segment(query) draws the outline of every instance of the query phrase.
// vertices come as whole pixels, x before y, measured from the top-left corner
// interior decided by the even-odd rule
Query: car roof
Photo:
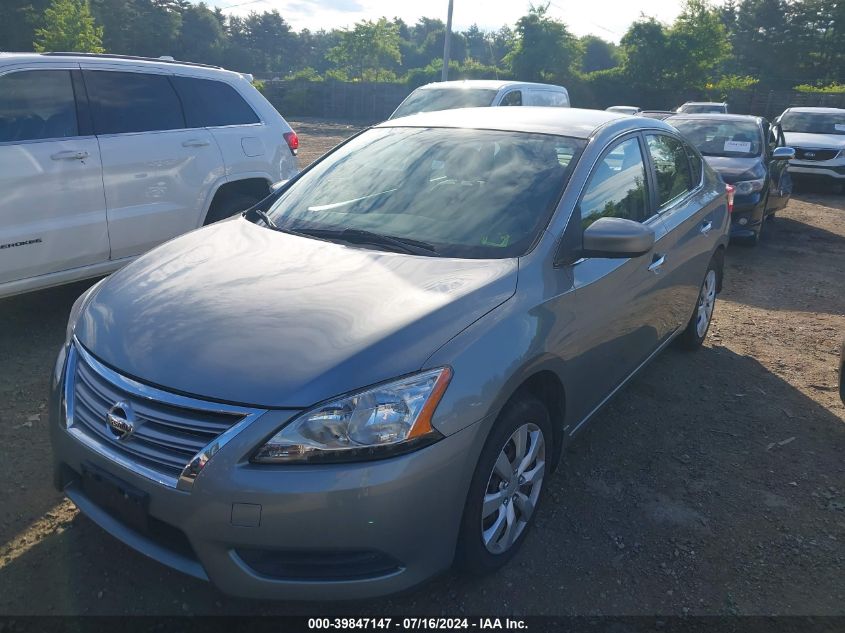
[[[681,105],[714,105],[723,106],[727,105],[727,102],[723,102],[701,101],[688,101]]]
[[[83,63],[89,66],[98,64],[109,65],[124,65],[128,67],[141,68],[171,72],[177,71],[197,76],[219,76],[224,73],[231,76],[248,77],[243,74],[216,66],[176,60],[166,57],[158,58],[124,55],[63,52],[33,53],[0,52],[0,67],[22,63],[35,65],[40,64],[52,64],[64,62],[74,63]]]
[[[845,113],[845,109],[840,108],[826,107],[790,107],[785,111],[794,112],[818,113],[839,114]]]
[[[725,121],[751,121],[757,123],[761,123],[763,119],[757,116],[751,115],[716,113],[676,113],[666,119],[669,120],[673,119],[692,120],[702,120]]]
[[[375,127],[435,127],[481,129],[550,134],[587,139],[595,135],[600,128],[610,127],[620,132],[630,129],[655,128],[673,132],[674,128],[660,121],[600,110],[572,108],[538,107],[514,107],[492,108],[488,107],[455,109],[420,113],[383,122]]]
[[[565,90],[564,86],[542,83],[528,82],[505,80],[454,80],[456,81],[434,82],[421,86],[417,89],[433,89],[437,88],[454,89],[485,89],[500,90],[504,88],[515,87],[530,87],[559,90]]]

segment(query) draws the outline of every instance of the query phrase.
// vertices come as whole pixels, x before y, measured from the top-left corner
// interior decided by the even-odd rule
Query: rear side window
[[[522,106],[522,95],[521,91],[517,90],[513,90],[505,95],[502,100],[500,106]]]
[[[527,105],[547,107],[567,107],[569,104],[566,93],[546,90],[529,90],[529,97]]]
[[[92,110],[96,135],[113,134],[180,129],[185,127],[181,104],[167,76],[154,74],[104,71],[83,71]]]
[[[638,139],[632,138],[622,142],[608,152],[596,165],[580,204],[582,227],[585,228],[602,217],[616,217],[639,221],[645,220],[649,214],[646,213],[648,196],[646,180],[646,170]]]
[[[654,165],[657,184],[658,206],[662,208],[668,205],[692,189],[690,172],[689,161],[683,144],[680,140],[664,135],[650,135],[646,136],[648,148]]]
[[[232,86],[219,81],[185,77],[174,77],[174,83],[184,108],[188,128],[252,124],[259,123],[259,118],[245,100]]]
[[[689,159],[692,179],[692,187],[695,188],[701,182],[703,169],[702,159],[698,152],[689,145],[688,144],[684,144],[685,149]]]
[[[70,71],[64,70],[37,70],[11,73],[0,77],[0,142],[19,142],[43,139],[74,137],[78,135],[77,115]]]

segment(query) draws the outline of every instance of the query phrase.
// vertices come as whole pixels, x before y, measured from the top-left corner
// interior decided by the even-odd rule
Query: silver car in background
[[[561,459],[564,447],[613,394],[675,338],[693,350],[705,339],[721,282],[729,219],[724,183],[671,126],[654,120],[595,111],[540,108],[480,108],[423,114],[378,125],[340,145],[242,217],[206,227],[163,245],[89,290],[74,305],[53,378],[50,427],[57,485],[86,515],[126,544],[167,565],[211,582],[229,594],[262,598],[322,599],[376,596],[409,588],[458,562],[472,571],[491,571],[505,564],[523,543],[543,496],[543,483]]]
[[[789,172],[795,176],[823,180],[837,184],[841,186],[845,185],[845,109],[814,107],[797,107],[788,109],[775,121],[783,133],[787,144],[795,149],[795,158],[789,162]]]
[[[555,107],[571,107],[568,92],[563,86],[549,84],[499,80],[461,80],[427,84],[416,89],[402,102],[388,120],[423,112],[438,111],[452,109],[478,107],[518,106]]]

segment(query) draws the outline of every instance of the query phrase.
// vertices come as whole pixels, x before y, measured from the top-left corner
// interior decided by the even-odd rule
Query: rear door
[[[0,75],[0,283],[24,279],[107,261],[109,256],[109,244],[98,142],[91,132],[78,64],[39,64],[38,69],[12,69]],[[74,96],[78,90],[80,97],[79,104]]]
[[[90,101],[95,131],[99,140],[103,166],[103,179],[107,207],[112,259],[119,259],[140,254],[160,243],[201,225],[215,184],[224,179],[224,167],[220,152],[210,132],[203,128],[188,129],[182,107],[169,74],[145,71],[104,69],[100,65],[83,70]]]
[[[659,275],[660,310],[663,317],[660,324],[662,335],[667,336],[687,323],[692,314],[702,281],[714,247],[714,236],[719,232],[720,220],[716,217],[717,207],[711,203],[712,193],[705,192],[703,186],[703,163],[699,154],[683,140],[672,135],[656,132],[649,132],[645,135],[654,183],[654,203],[668,232],[660,248],[664,259]]]

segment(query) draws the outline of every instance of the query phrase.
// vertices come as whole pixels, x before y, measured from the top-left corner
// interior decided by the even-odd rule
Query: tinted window
[[[269,212],[277,226],[297,230],[330,230],[361,229],[399,238],[422,241],[432,245],[439,254],[451,257],[504,258],[524,254],[547,224],[585,141],[550,135],[467,129],[374,128],[353,139],[301,174],[281,195]]]
[[[442,89],[417,89],[405,100],[391,117],[391,119],[410,115],[420,112],[445,110],[459,108],[491,106],[497,90],[460,88],[444,88]]]
[[[506,94],[503,98],[501,102],[501,106],[522,106],[522,94],[520,90],[515,90]]]
[[[164,75],[102,71],[85,71],[84,75],[92,110],[96,134],[111,134],[178,129],[185,127],[181,104],[168,78]]]
[[[752,157],[760,156],[763,148],[763,142],[760,127],[755,120],[722,120],[711,118],[691,119],[674,117],[666,120],[682,133],[684,137],[695,145],[701,153],[707,156]]]
[[[174,83],[181,99],[185,112],[188,127],[208,127],[258,123],[259,119],[253,110],[233,87],[223,82],[211,80],[182,77],[174,77]]]
[[[663,135],[647,135],[647,143],[654,167],[657,183],[658,206],[663,207],[691,189],[691,181],[688,158],[683,145],[679,140]]]
[[[42,139],[72,137],[78,135],[77,118],[70,71],[58,70],[44,70],[11,73],[0,77],[0,142],[15,142]]]
[[[580,205],[582,226],[586,227],[601,217],[615,217],[641,221],[647,218],[647,198],[646,169],[637,139],[629,139],[619,144],[604,156],[595,168]]]

